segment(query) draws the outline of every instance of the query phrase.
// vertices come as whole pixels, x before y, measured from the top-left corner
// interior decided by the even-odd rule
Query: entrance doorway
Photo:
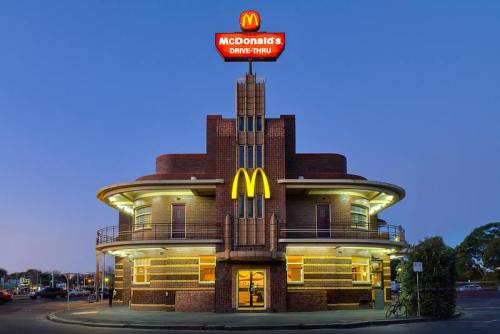
[[[265,281],[265,270],[238,270],[238,282],[237,286],[238,308],[242,310],[249,309],[265,309],[266,288]]]

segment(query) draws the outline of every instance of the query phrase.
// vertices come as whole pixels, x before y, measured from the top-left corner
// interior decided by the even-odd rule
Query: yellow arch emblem
[[[259,167],[254,170],[251,179],[248,173],[245,168],[239,168],[236,173],[233,181],[232,188],[231,199],[237,199],[238,195],[238,183],[240,175],[242,174],[244,175],[247,192],[247,197],[253,198],[255,195],[255,189],[257,174],[261,175],[263,181],[264,191],[264,197],[268,200],[270,197],[270,189],[267,177],[263,169]]]

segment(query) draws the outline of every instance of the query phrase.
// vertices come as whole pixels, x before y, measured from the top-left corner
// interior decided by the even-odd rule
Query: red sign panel
[[[258,31],[260,27],[260,15],[258,12],[254,11],[245,11],[240,14],[240,26],[242,30],[243,31],[247,32],[251,32]]]
[[[275,61],[283,51],[285,47],[285,33],[278,33],[257,32],[253,33],[216,33],[215,40],[216,48],[225,61]]]

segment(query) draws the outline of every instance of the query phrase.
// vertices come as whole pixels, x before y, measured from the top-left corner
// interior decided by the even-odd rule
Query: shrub
[[[415,246],[411,248],[407,256],[408,260],[401,263],[398,272],[398,279],[401,283],[401,299],[406,302],[409,315],[417,315],[417,300],[416,273],[413,272],[413,262],[423,262],[423,272],[419,273],[419,287],[420,293],[421,315],[427,317],[446,318],[452,316],[455,311],[455,301],[456,297],[455,286],[456,279],[455,256],[453,249],[445,245],[441,237],[433,237],[424,240]]]

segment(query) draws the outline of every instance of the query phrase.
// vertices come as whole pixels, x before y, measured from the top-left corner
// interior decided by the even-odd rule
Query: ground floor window
[[[134,259],[133,266],[133,283],[136,284],[145,284],[149,283],[150,277],[149,278],[150,263],[149,259],[145,258],[142,258],[138,259]]]
[[[352,280],[353,282],[362,283],[369,283],[370,281],[369,270],[369,258],[367,257],[354,257],[353,255],[352,260]]]
[[[199,282],[202,283],[214,283],[215,281],[215,272],[216,260],[215,256],[200,256],[199,259]]]
[[[303,283],[303,257],[301,256],[287,256],[287,282],[290,283]]]

